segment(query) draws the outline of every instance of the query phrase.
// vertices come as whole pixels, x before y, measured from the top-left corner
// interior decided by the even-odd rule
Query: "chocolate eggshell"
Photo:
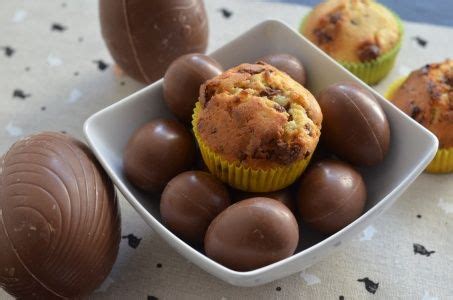
[[[300,60],[293,56],[289,54],[279,53],[281,54],[275,54],[267,55],[259,60],[269,64],[286,73],[295,80],[304,86],[306,83],[306,74],[305,69],[303,65]]]
[[[214,77],[222,73],[222,67],[217,61],[206,55],[194,53],[184,55],[173,61],[165,73],[163,85],[164,98],[167,105],[174,115],[180,120],[187,123],[191,123],[194,106],[198,99],[200,87],[205,81]]]
[[[385,114],[381,107],[373,95],[368,91],[361,87],[354,84],[346,83],[338,83],[330,86],[322,91],[317,99],[323,113],[322,132],[321,138],[323,142],[328,148],[341,158],[353,164],[363,166],[372,166],[378,164],[383,161],[388,151],[390,142],[390,128]]]
[[[32,298],[48,299],[77,298],[88,295],[98,287],[108,275],[117,256],[121,231],[120,214],[113,185],[88,148],[82,143],[65,135],[57,133],[42,133],[17,141],[2,159],[0,181],[0,284],[7,292],[16,297],[25,299]]]
[[[206,51],[209,31],[206,13],[203,0],[148,0],[122,1],[100,0],[99,5],[101,32],[109,51],[116,62],[128,75],[141,82],[150,83],[161,78],[172,61],[185,53],[202,52]]]
[[[125,149],[123,157],[123,165],[126,178],[135,186],[147,192],[156,192],[161,191],[170,180],[178,174],[182,172],[190,169],[195,159],[195,147],[194,140],[190,132],[180,123],[174,120],[158,118],[146,124],[137,130],[130,139]]]
[[[209,225],[215,217],[230,205],[230,199],[228,190],[224,184],[209,173],[200,171],[187,171],[173,178],[167,185],[162,193],[160,205],[160,211],[163,222],[167,225],[169,229],[181,238],[187,241],[195,243],[202,243],[207,229]]]
[[[324,160],[316,163],[307,171],[303,174],[297,196],[297,201],[300,214],[305,223],[317,231],[324,233],[333,233],[348,225],[361,215],[364,209],[366,198],[366,188],[363,180],[360,174],[349,165],[340,161],[330,160]]]
[[[216,217],[210,225],[206,234],[204,243],[206,255],[224,266],[237,271],[250,271],[276,262],[292,255],[297,247],[299,238],[299,231],[297,222],[294,216],[286,206],[275,200],[268,198],[257,197],[238,202],[229,207]]]
[[[296,212],[296,205],[294,196],[290,188],[286,188],[281,190],[272,192],[263,193],[259,193],[247,192],[239,190],[234,190],[234,194],[233,199],[236,202],[244,200],[249,198],[262,197],[273,199],[278,201],[282,203],[291,210],[294,215]]]

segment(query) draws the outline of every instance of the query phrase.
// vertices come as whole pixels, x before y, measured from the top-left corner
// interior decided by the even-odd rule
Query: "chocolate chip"
[[[156,264],[157,269],[158,268],[162,268],[162,264],[161,263],[157,263],[159,264]]]
[[[311,153],[312,152],[308,151],[304,153],[304,159],[308,158],[311,154]]]
[[[273,96],[281,94],[282,92],[281,90],[268,87],[260,92],[259,96],[262,97],[273,97]]]
[[[122,236],[122,239],[126,239],[128,240],[128,244],[131,248],[136,249],[139,245],[142,239],[137,237],[133,234],[128,234],[130,235]]]
[[[366,42],[359,47],[358,52],[359,59],[363,62],[370,61],[376,59],[380,54],[380,50],[379,46],[373,43]]]
[[[286,109],[284,107],[277,103],[274,103],[273,108],[279,112],[286,112]]]
[[[245,161],[243,160],[247,159],[247,154],[241,151],[242,152],[240,152],[238,157],[240,161]]]
[[[340,12],[334,12],[329,15],[329,22],[333,24],[335,24],[341,19],[342,15],[342,13]]]
[[[253,75],[258,74],[264,71],[264,68],[260,66],[250,64],[243,68],[238,70],[239,73],[247,73]]]
[[[312,130],[312,126],[311,128],[310,124],[306,123],[304,126],[304,127],[307,131],[309,136],[312,137],[313,135]]]
[[[281,287],[276,287],[276,291],[281,291]]]
[[[417,105],[413,105],[412,108],[411,114],[411,118],[416,119],[417,119],[418,115],[420,114],[421,110]]]
[[[423,217],[419,214],[417,214],[417,218],[419,218],[419,219]]]
[[[353,19],[351,19],[350,22],[351,24],[357,26],[358,25],[358,21]]]
[[[15,53],[15,49],[13,49],[13,48],[9,46],[4,46],[6,47],[1,47],[2,50],[3,48],[5,55],[5,56],[10,57]]]
[[[212,84],[208,84],[203,87],[204,91],[202,91],[201,95],[202,95],[200,100],[204,107],[205,107],[214,95],[216,91],[216,85]]]
[[[316,28],[313,33],[317,37],[318,41],[318,44],[323,44],[328,43],[332,41],[334,41],[333,40],[332,36],[328,34],[325,30],[318,28]]]
[[[151,295],[148,295],[147,298],[147,300],[157,300],[160,299],[156,297]]]
[[[426,64],[421,70],[422,75],[424,75],[428,74],[428,72],[431,66],[428,64]]]
[[[94,60],[93,62],[97,64],[98,69],[101,71],[103,71],[109,67],[109,65],[102,60]]]
[[[217,133],[217,128],[213,128],[210,133],[213,134]]]

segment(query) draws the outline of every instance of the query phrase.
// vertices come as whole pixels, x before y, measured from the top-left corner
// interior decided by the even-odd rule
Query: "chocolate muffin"
[[[421,68],[412,72],[399,88],[395,91],[391,97],[392,102],[407,114],[435,134],[439,140],[439,148],[449,148],[453,147],[453,60],[448,60],[441,63],[428,64]]]
[[[297,160],[309,157],[313,152],[319,140],[322,115],[317,102],[311,93],[283,72],[265,63],[256,64],[242,64],[209,81],[201,87],[200,96],[201,109],[198,122],[198,129],[200,136],[211,149],[229,161],[239,161],[248,167],[255,168],[271,168],[276,166],[289,164]]]

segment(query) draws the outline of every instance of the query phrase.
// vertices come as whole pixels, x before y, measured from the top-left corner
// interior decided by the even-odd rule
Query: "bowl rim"
[[[226,267],[208,257],[188,244],[168,229],[151,214],[135,197],[120,178],[118,178],[110,165],[97,147],[92,132],[98,118],[111,110],[119,108],[128,104],[132,101],[139,95],[158,88],[163,84],[163,78],[104,108],[93,114],[84,122],[83,129],[84,133],[89,145],[96,157],[115,185],[131,205],[144,220],[149,225],[164,239],[162,232],[168,238],[174,239],[182,251],[187,251],[194,256],[198,256],[203,262],[217,269],[212,271],[223,280],[229,281],[226,277],[241,279],[252,278],[262,274],[280,266],[285,265],[314,252],[337,240],[346,233],[351,230],[359,223],[366,219],[384,206],[389,205],[391,199],[396,200],[402,194],[424,169],[435,155],[438,145],[438,141],[436,137],[425,128],[404,114],[405,117],[430,137],[432,144],[430,151],[426,153],[416,168],[415,168],[390,192],[373,206],[351,223],[337,232],[325,238],[321,241],[289,257],[266,266],[250,271],[236,271]],[[298,35],[300,39],[320,53],[326,59],[354,77],[360,86],[364,87],[376,97],[380,98],[388,102],[392,109],[400,110],[381,95],[342,66],[307,39],[281,20],[270,19],[259,23],[244,32],[219,48],[208,54],[214,56],[228,45],[237,41],[243,36],[262,27],[271,26],[278,26],[285,30],[290,31]]]

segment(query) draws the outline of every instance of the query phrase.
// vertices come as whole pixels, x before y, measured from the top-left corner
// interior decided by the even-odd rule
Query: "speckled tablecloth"
[[[91,298],[96,299],[116,298],[121,299],[240,299],[244,298],[263,299],[431,299],[453,299],[453,175],[434,175],[422,174],[396,204],[360,235],[334,255],[299,274],[257,288],[239,288],[230,286],[206,273],[180,256],[154,233],[124,199],[121,199],[124,237],[121,244],[120,254],[112,272],[104,284]],[[114,66],[101,38],[98,22],[97,2],[93,0],[66,1],[62,0],[35,1],[29,0],[2,1],[0,8],[0,152],[4,152],[18,137],[44,130],[64,131],[82,139],[82,123],[90,115],[141,88],[140,84],[119,73]],[[301,6],[234,0],[206,0],[211,26],[210,49],[215,49],[264,19],[278,18],[295,27],[309,8]],[[397,65],[390,76],[376,88],[381,92],[394,79],[428,62],[441,61],[453,53],[453,29],[449,28],[406,22],[406,37]],[[424,255],[415,253],[414,247],[422,247],[426,250]],[[10,299],[8,295],[0,290],[0,299]],[[416,36],[426,41],[426,45],[417,41]]]

